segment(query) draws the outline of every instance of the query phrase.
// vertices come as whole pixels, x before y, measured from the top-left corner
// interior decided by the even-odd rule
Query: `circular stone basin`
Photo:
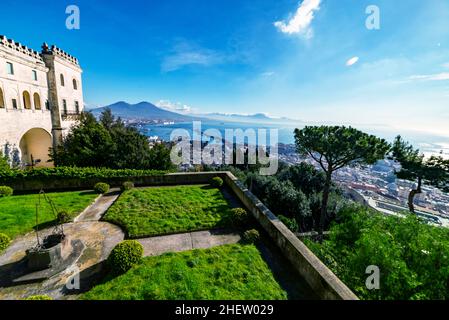
[[[38,271],[56,267],[63,262],[66,257],[70,254],[71,248],[71,243],[70,239],[66,236],[61,234],[53,234],[55,235],[50,235],[44,238],[43,243],[39,248],[34,248],[26,251],[27,260],[28,258],[27,266],[30,271]]]

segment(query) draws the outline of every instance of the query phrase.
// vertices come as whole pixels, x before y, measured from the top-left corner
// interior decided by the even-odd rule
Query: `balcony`
[[[81,113],[79,112],[73,112],[69,111],[67,112],[63,112],[61,115],[62,120],[65,121],[76,121],[80,119]]]

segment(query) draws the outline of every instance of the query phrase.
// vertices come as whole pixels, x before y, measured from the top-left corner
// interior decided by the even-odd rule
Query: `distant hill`
[[[270,117],[263,113],[259,113],[247,115],[243,114],[235,114],[214,113],[202,114],[202,116],[211,119],[223,121],[239,122],[262,123],[274,123],[272,124],[279,123],[295,123],[302,122],[299,120],[290,119],[285,117],[281,118],[274,118]]]
[[[121,101],[110,105],[99,108],[91,109],[90,112],[96,116],[98,116],[107,108],[111,109],[113,115],[125,119],[157,120],[178,121],[192,121],[194,118],[169,111],[160,108],[151,103],[147,102],[141,102],[137,104],[131,104]]]

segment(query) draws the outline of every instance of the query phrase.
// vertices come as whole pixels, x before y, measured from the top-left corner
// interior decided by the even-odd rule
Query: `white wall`
[[[13,146],[19,147],[21,137],[28,131],[33,128],[42,128],[51,133],[52,128],[50,111],[46,110],[45,103],[48,98],[47,70],[43,61],[19,52],[6,48],[0,46],[0,86],[4,94],[5,108],[0,108],[0,146],[4,145],[8,142]],[[24,109],[23,94],[24,90],[29,92],[31,101],[31,109]],[[41,110],[36,110],[33,97],[35,93],[38,93],[40,98]],[[7,74],[7,62],[12,63],[14,68],[14,75]],[[12,99],[16,99],[17,103],[17,109],[13,109]],[[33,78],[33,70],[37,71],[37,82]]]

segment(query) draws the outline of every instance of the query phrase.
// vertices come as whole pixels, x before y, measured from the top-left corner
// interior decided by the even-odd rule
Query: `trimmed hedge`
[[[10,237],[2,233],[0,233],[0,253],[8,247],[11,241]]]
[[[211,179],[211,183],[210,184],[214,187],[215,187],[219,188],[223,186],[223,179],[219,177],[215,177]]]
[[[100,194],[104,194],[108,192],[110,188],[109,184],[100,182],[94,185],[94,191]]]
[[[107,179],[116,178],[137,177],[144,176],[163,175],[172,171],[148,170],[120,169],[120,170],[101,168],[89,168],[67,167],[56,167],[54,168],[37,168],[30,170],[20,170],[16,169],[12,170],[0,170],[0,183],[6,182],[19,179],[47,179],[51,180],[56,179]]]
[[[63,224],[68,223],[72,221],[72,218],[70,214],[65,211],[59,211],[57,215],[57,221],[59,224]]]
[[[11,187],[5,186],[0,186],[0,198],[3,197],[7,197],[12,195],[13,193],[13,189]]]
[[[124,191],[128,191],[134,188],[134,183],[130,181],[127,181],[123,183],[121,187],[121,191],[123,192]]]
[[[257,243],[260,239],[260,235],[258,231],[254,229],[250,229],[252,230],[245,231],[243,235],[243,239],[244,243],[253,244]]]
[[[231,211],[231,220],[234,226],[241,226],[246,224],[249,222],[249,218],[250,218],[249,214],[245,209],[241,208],[233,208]]]
[[[134,240],[125,240],[116,245],[112,251],[108,258],[107,263],[109,267],[114,274],[120,274],[124,273],[130,269],[135,265],[139,263],[143,255],[143,247],[138,241]]]

